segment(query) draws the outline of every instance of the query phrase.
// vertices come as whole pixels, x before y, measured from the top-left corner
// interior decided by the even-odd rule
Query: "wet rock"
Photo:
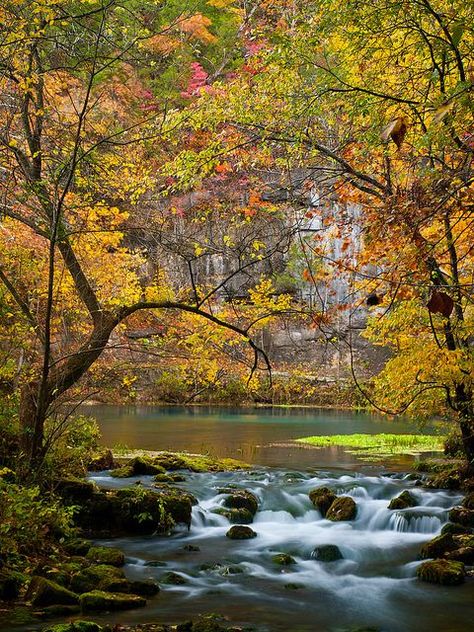
[[[454,535],[457,534],[468,534],[472,532],[470,528],[460,524],[456,523],[448,523],[443,526],[441,530],[441,534],[449,533]]]
[[[248,467],[245,463],[229,458],[218,459],[204,455],[184,453],[180,453],[162,452],[154,457],[153,462],[160,465],[166,470],[170,471],[184,469],[196,472],[205,472],[232,471],[244,469]]]
[[[340,549],[336,545],[332,545],[322,545],[315,548],[310,556],[320,562],[331,562],[343,559]]]
[[[253,522],[254,515],[246,508],[237,509],[237,508],[228,509],[224,507],[220,507],[213,510],[213,513],[224,516],[228,519],[231,524],[249,524]]]
[[[42,629],[42,632],[102,632],[103,628],[95,622],[77,620],[70,623],[66,623],[58,624]]]
[[[130,592],[134,594],[146,597],[150,597],[156,595],[160,590],[158,583],[151,579],[145,579],[143,580],[135,580],[130,582]]]
[[[89,535],[93,537],[131,535],[144,535],[159,532],[166,532],[176,523],[183,523],[190,527],[192,506],[197,501],[191,494],[176,488],[169,488],[156,491],[136,487],[110,491],[101,491],[96,493],[86,502],[82,504],[75,519],[78,525]]]
[[[474,547],[470,546],[458,548],[444,555],[444,559],[453,560],[461,562],[468,565],[474,565]]]
[[[163,584],[172,585],[184,585],[188,583],[187,579],[182,575],[176,572],[170,571],[161,577],[160,580]]]
[[[474,510],[474,492],[470,492],[472,493],[467,494],[463,500],[462,503],[463,507],[470,510]]]
[[[467,527],[474,527],[474,510],[463,507],[455,507],[449,511],[449,520]]]
[[[457,547],[452,535],[448,533],[446,533],[436,537],[422,546],[420,553],[422,559],[433,558],[438,558],[444,556],[444,554],[453,550]]]
[[[335,493],[327,487],[321,487],[314,489],[309,492],[309,497],[314,506],[319,510],[323,517],[325,517],[328,510],[337,497]]]
[[[224,500],[224,506],[230,509],[246,509],[253,517],[258,509],[258,499],[253,493],[247,490],[233,490]]]
[[[93,457],[86,468],[90,471],[96,471],[111,470],[118,467],[113,457],[112,451],[109,449],[104,449]]]
[[[91,592],[85,593],[80,596],[80,604],[83,612],[91,612],[110,611],[125,610],[146,606],[146,600],[142,597],[136,595],[132,595],[120,593],[110,593],[96,590]]]
[[[157,464],[147,457],[137,456],[132,459],[123,467],[110,471],[110,476],[118,478],[125,478],[134,476],[165,474],[165,470],[161,465]]]
[[[43,577],[34,576],[31,581],[25,597],[26,601],[30,601],[33,606],[38,607],[61,604],[62,605],[76,605],[78,602],[78,595],[58,584]]]
[[[254,530],[247,526],[241,525],[235,525],[229,529],[226,534],[226,537],[236,540],[242,540],[251,539],[257,537],[257,533]]]
[[[425,483],[426,486],[431,488],[442,489],[456,490],[460,488],[462,481],[462,477],[458,470],[447,470],[439,473],[428,479]]]
[[[90,592],[97,588],[101,589],[106,586],[110,585],[112,581],[116,581],[125,580],[125,576],[122,570],[114,566],[102,565],[96,565],[82,570],[73,576],[71,582],[71,588],[74,592],[81,593]]]
[[[418,567],[417,572],[417,577],[421,580],[430,583],[434,583],[444,585],[458,585],[464,582],[465,576],[465,570],[463,562],[437,559],[435,560],[425,562]]]
[[[417,502],[413,496],[409,491],[405,490],[397,497],[392,499],[388,505],[388,509],[392,510],[399,509],[404,509],[416,506]]]
[[[26,583],[26,576],[21,573],[4,568],[0,570],[0,600],[9,601],[17,598],[20,592],[22,585]]]
[[[352,498],[346,496],[342,496],[335,499],[327,511],[326,516],[327,519],[333,521],[347,521],[356,518],[357,508],[356,504]]]
[[[200,551],[200,547],[195,545],[189,544],[183,546],[183,550],[190,552],[196,552]]]
[[[164,483],[171,484],[181,482],[183,482],[187,479],[182,475],[178,474],[174,474],[162,473],[163,474],[158,474],[153,478],[154,482],[159,483]]]
[[[287,566],[291,565],[296,564],[296,560],[291,556],[288,554],[284,553],[280,553],[273,556],[272,557],[272,562],[281,566]]]
[[[57,481],[55,491],[59,494],[66,504],[76,504],[80,505],[83,502],[91,498],[98,489],[94,482],[79,479],[70,478],[68,479],[64,479]]]
[[[97,564],[102,564],[111,566],[120,567],[125,564],[125,557],[122,551],[113,547],[100,547],[91,547],[86,556],[87,559]]]

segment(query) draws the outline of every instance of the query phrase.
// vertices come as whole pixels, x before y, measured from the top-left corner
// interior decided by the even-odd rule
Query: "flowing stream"
[[[149,601],[146,609],[101,617],[105,622],[181,622],[202,613],[217,612],[237,624],[249,624],[262,631],[341,631],[367,626],[386,632],[463,632],[472,629],[474,586],[470,581],[459,587],[445,587],[423,584],[415,576],[421,544],[437,535],[447,520],[448,509],[460,502],[461,494],[443,490],[428,490],[411,476],[390,465],[389,469],[356,461],[338,451],[303,450],[289,447],[272,453],[270,446],[262,442],[261,429],[257,440],[272,467],[255,465],[250,471],[200,474],[185,472],[186,481],[177,485],[193,493],[199,502],[193,509],[191,529],[178,528],[171,537],[156,536],[100,541],[123,549],[127,557],[125,572],[130,579],[153,578],[161,583],[161,592]],[[225,535],[230,526],[228,520],[213,511],[223,504],[225,496],[218,490],[229,485],[252,491],[259,498],[259,509],[251,526],[257,534],[256,538],[243,541],[230,540]],[[325,484],[338,493],[351,496],[357,504],[357,515],[354,521],[334,523],[323,518],[308,499],[309,490]],[[286,424],[264,426],[267,439],[281,440],[318,432],[311,424],[309,414],[305,412],[299,421],[292,411]],[[195,449],[206,433],[199,435],[199,421],[188,422],[187,438],[178,432],[177,445],[172,445],[165,428],[163,441],[159,441],[160,413],[155,409],[157,420],[154,448]],[[317,413],[313,425],[332,424],[338,434],[343,423],[359,432],[358,424],[372,424],[374,432],[383,431],[372,417],[354,417],[350,425],[350,413],[345,413],[342,420],[333,414]],[[389,500],[408,489],[414,495],[418,506],[405,510],[388,510]],[[332,562],[317,561],[314,549],[327,544],[338,546],[343,558]],[[115,480],[104,471],[91,476],[100,486],[112,488],[135,484],[138,479]],[[277,552],[292,555],[296,564],[280,567],[271,559]],[[170,570],[179,574],[184,579],[182,585],[167,585],[161,581]],[[234,430],[233,440],[226,443],[232,453],[242,449],[242,437]],[[127,434],[139,436],[140,416],[138,412]],[[141,476],[141,485],[151,486],[153,477]],[[205,419],[207,413],[200,411],[197,416]],[[230,428],[224,426],[223,433],[230,434]],[[244,422],[236,416],[237,427]],[[145,443],[151,439],[145,432]],[[177,422],[177,412],[171,414]],[[132,447],[152,447],[141,444]]]

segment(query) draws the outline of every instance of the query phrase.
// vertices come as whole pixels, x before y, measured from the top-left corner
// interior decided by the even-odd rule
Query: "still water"
[[[131,578],[154,578],[159,582],[169,570],[181,574],[184,584],[177,586],[162,585],[162,591],[142,610],[98,617],[107,622],[181,622],[206,612],[218,612],[235,624],[250,625],[262,632],[341,632],[367,626],[383,632],[464,632],[473,628],[474,582],[469,579],[462,587],[443,587],[420,583],[415,576],[421,545],[438,534],[447,520],[448,510],[462,499],[456,492],[425,489],[402,470],[408,470],[413,457],[378,464],[362,462],[342,449],[306,449],[292,445],[291,439],[314,434],[373,433],[404,433],[416,430],[407,422],[393,421],[366,413],[285,409],[232,410],[226,409],[93,406],[86,412],[98,418],[106,445],[122,444],[130,448],[183,450],[240,458],[252,464],[250,471],[227,473],[185,473],[186,480],[178,485],[194,494],[199,502],[193,509],[191,529],[177,528],[171,537],[150,536],[101,542],[122,548],[127,555],[126,574]],[[224,536],[230,525],[226,518],[213,512],[225,502],[219,488],[231,485],[252,491],[259,499],[259,508],[252,526],[258,536],[253,540],[233,541]],[[357,504],[357,515],[354,521],[334,523],[324,519],[307,498],[310,490],[325,484],[337,493],[351,496]],[[388,502],[406,488],[414,495],[418,506],[405,510],[388,510]],[[313,549],[326,544],[338,546],[343,559],[325,563],[317,560]],[[105,471],[91,475],[101,487],[134,486],[138,479],[115,480]],[[296,562],[290,567],[280,567],[271,560],[276,553],[289,553]],[[141,476],[141,485],[152,486],[152,477]]]

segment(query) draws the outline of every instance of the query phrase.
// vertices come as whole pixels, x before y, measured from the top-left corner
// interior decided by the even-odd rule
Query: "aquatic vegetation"
[[[359,457],[368,458],[376,458],[395,456],[404,454],[415,455],[424,452],[443,451],[444,436],[438,435],[402,434],[384,434],[359,434],[337,435],[317,435],[296,439],[297,442],[310,445],[317,448],[332,447],[342,447]]]

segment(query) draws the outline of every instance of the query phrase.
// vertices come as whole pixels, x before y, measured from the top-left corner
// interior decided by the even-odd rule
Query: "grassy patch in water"
[[[350,434],[346,435],[318,435],[296,439],[297,442],[311,445],[315,447],[344,447],[349,452],[364,458],[370,457],[375,458],[402,455],[416,455],[423,452],[442,451],[445,437],[438,435],[400,434]]]

